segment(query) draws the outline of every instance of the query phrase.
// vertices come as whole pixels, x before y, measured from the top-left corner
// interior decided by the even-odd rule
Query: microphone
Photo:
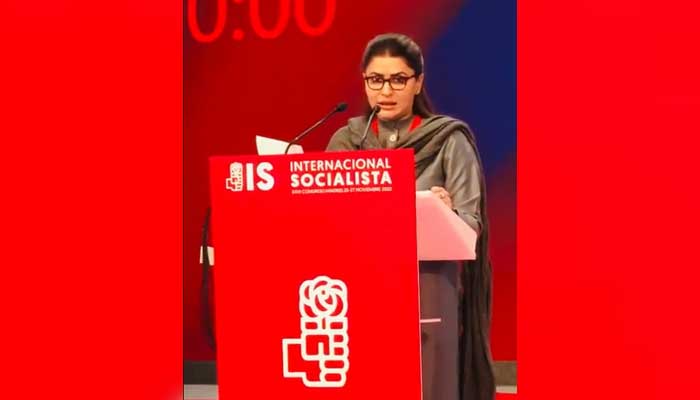
[[[284,154],[286,155],[292,145],[297,143],[304,137],[313,130],[330,118],[334,114],[338,112],[344,112],[347,108],[347,103],[341,102],[336,105],[329,113],[313,125],[308,128],[300,134],[290,141],[285,150]]]
[[[363,144],[367,137],[369,129],[371,125],[372,120],[376,114],[381,109],[379,105],[375,105],[375,106],[372,110],[368,119],[366,127],[358,148],[359,149],[361,150],[363,148]]]

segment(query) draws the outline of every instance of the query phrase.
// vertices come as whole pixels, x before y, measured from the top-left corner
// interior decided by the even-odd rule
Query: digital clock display
[[[254,35],[262,39],[274,39],[286,32],[292,20],[301,33],[310,37],[316,37],[325,34],[332,26],[336,13],[336,0],[325,0],[323,15],[320,22],[314,23],[309,22],[306,15],[307,7],[307,0],[281,0],[264,2],[266,7],[276,6],[277,13],[273,23],[264,23],[261,10],[261,0],[187,0],[187,22],[189,31],[194,39],[201,43],[211,43],[221,38],[227,26],[229,11],[229,1],[241,12],[247,4],[247,20]],[[214,24],[210,31],[206,32],[201,28],[198,12],[198,3],[202,1],[209,1],[216,2],[216,8]],[[246,37],[244,27],[233,27],[231,38],[235,40],[242,40]]]

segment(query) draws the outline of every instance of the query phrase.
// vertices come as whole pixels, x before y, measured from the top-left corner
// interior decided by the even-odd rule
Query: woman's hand
[[[441,201],[447,205],[450,210],[454,209],[453,208],[453,207],[450,195],[443,187],[436,186],[432,186],[430,190],[434,195],[438,197]]]

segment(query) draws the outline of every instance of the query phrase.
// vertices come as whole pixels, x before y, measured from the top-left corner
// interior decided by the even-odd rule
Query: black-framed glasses
[[[386,79],[379,75],[372,75],[364,77],[364,79],[368,87],[372,90],[382,90],[386,82],[388,82],[392,90],[403,90],[406,86],[408,81],[413,78],[416,78],[416,75],[408,76],[399,75],[391,76],[390,78]]]

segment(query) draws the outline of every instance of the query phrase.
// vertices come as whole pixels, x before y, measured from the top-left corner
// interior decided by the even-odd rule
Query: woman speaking
[[[353,118],[333,135],[327,147],[328,151],[413,148],[415,157],[416,190],[429,190],[479,234],[476,260],[467,262],[445,261],[420,261],[420,307],[422,317],[441,318],[439,323],[423,324],[421,332],[422,350],[423,400],[492,400],[495,392],[489,341],[491,313],[491,267],[488,255],[489,230],[486,209],[485,185],[480,159],[473,134],[467,124],[457,119],[435,113],[427,96],[424,83],[424,62],[420,47],[409,37],[399,34],[384,34],[376,37],[368,43],[362,59],[362,77],[367,98],[366,115]]]

